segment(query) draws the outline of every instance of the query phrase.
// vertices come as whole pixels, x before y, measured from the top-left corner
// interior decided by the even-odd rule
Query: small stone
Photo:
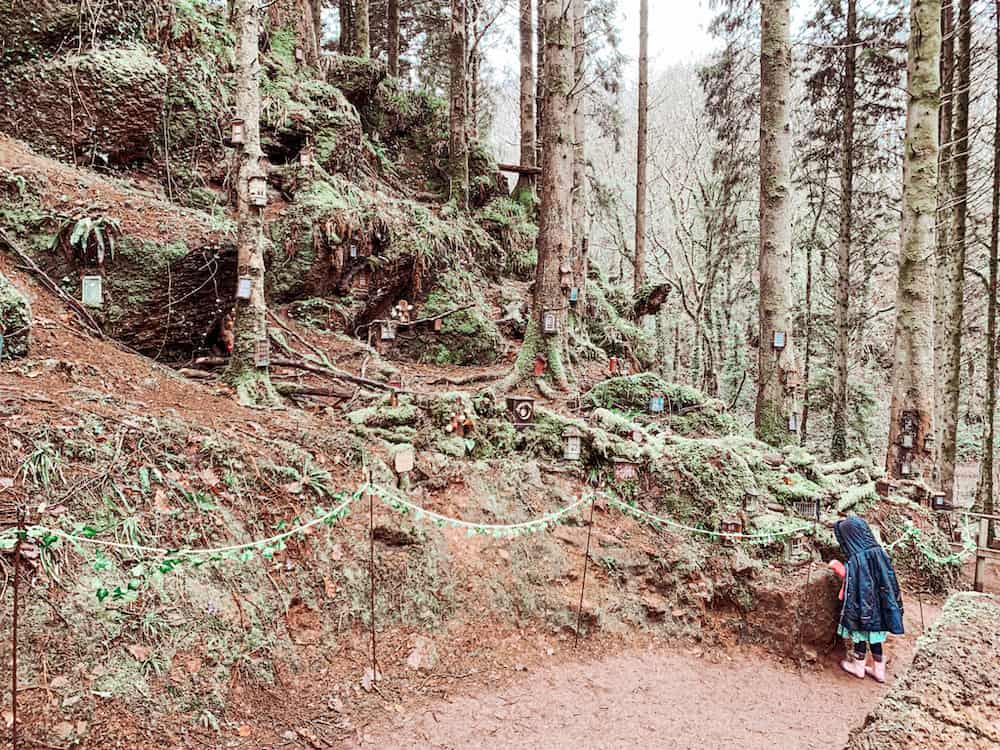
[[[297,733],[293,730],[287,730],[282,733],[281,737],[288,741],[295,741],[298,737]]]
[[[70,708],[78,703],[82,700],[82,696],[78,694],[78,695],[69,696],[65,698],[62,702],[63,709]]]

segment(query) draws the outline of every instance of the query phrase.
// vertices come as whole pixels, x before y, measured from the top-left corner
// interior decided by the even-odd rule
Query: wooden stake
[[[18,724],[18,621],[19,599],[20,563],[22,539],[25,526],[24,509],[19,506],[17,510],[17,518],[18,536],[15,545],[13,563],[13,603],[11,644],[12,658],[11,707],[12,721],[12,750],[17,750],[19,729]]]
[[[369,490],[369,523],[370,563],[369,567],[370,583],[370,602],[371,654],[372,676],[373,686],[377,681],[378,675],[376,653],[375,594],[375,568],[374,545],[374,494]],[[369,484],[372,478],[369,474]]]
[[[589,553],[592,535],[595,500],[596,499],[592,498],[590,511],[589,515],[588,530],[580,595],[578,609],[578,614],[577,625],[574,640],[574,649],[576,649],[578,644],[580,632],[582,625],[582,610],[589,558]]]

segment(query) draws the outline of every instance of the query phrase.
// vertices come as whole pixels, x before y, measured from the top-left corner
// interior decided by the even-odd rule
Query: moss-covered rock
[[[6,276],[0,273],[0,334],[3,340],[0,349],[0,361],[26,356],[29,350],[32,315],[29,300]]]
[[[27,63],[7,70],[0,79],[0,129],[62,158],[101,165],[125,164],[150,158],[154,144],[159,140],[167,80],[167,68],[144,46],[95,50],[78,54],[67,54],[50,60]]]

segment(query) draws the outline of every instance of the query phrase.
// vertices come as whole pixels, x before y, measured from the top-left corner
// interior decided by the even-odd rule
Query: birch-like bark
[[[906,133],[904,144],[901,238],[898,271],[891,399],[886,470],[889,477],[935,481],[933,451],[926,440],[935,430],[934,309],[936,195],[938,172],[938,111],[940,100],[941,5],[939,0],[913,0],[911,5],[908,62]],[[913,443],[912,449],[903,447],[904,424]],[[910,471],[904,475],[904,465]]]
[[[755,431],[758,438],[775,446],[796,441],[798,430],[791,430],[789,416],[795,412],[793,379],[787,377],[795,371],[794,340],[792,333],[790,273],[792,268],[790,179],[791,163],[791,135],[789,115],[791,75],[790,0],[761,0],[760,173],[759,321],[758,388],[755,413]],[[783,348],[775,348],[775,331],[783,336]]]

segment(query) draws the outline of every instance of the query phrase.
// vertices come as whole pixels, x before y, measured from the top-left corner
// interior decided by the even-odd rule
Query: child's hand
[[[827,566],[842,579],[846,578],[846,569],[843,563],[837,560],[831,560]]]

